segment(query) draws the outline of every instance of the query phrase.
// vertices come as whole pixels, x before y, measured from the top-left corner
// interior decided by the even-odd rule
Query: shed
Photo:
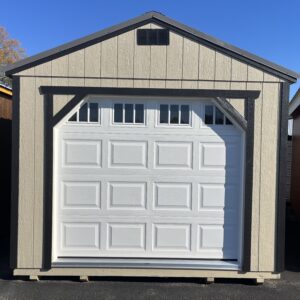
[[[1,207],[0,212],[0,238],[2,242],[7,239],[9,239],[9,230],[8,230],[10,223],[10,199],[11,189],[10,185],[11,179],[11,134],[12,112],[12,89],[9,87],[0,83],[0,146],[1,144],[0,153],[1,153],[0,162],[1,198],[0,203]]]
[[[13,152],[13,191],[12,266],[16,275],[43,276],[71,275],[80,276],[139,276],[251,278],[278,278],[283,269],[284,239],[285,168],[289,86],[297,80],[298,74],[191,28],[156,12],[150,12],[125,22],[18,62],[6,69],[6,74],[13,78],[14,101]]]
[[[12,119],[12,91],[11,87],[4,85],[0,83],[0,117],[1,119],[10,120]]]
[[[300,88],[294,96],[289,104],[289,115],[293,122],[292,138],[291,173],[290,201],[291,205],[294,212],[300,218]]]

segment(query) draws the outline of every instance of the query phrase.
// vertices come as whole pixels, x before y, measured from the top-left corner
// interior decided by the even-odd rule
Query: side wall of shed
[[[291,175],[291,186],[290,199],[292,207],[297,216],[300,216],[300,186],[299,182],[300,174],[300,109],[298,108],[293,117],[293,131],[292,148],[292,152]]]
[[[279,79],[196,42],[171,32],[169,46],[136,46],[136,29],[110,39],[21,72],[16,76],[20,76],[20,106],[19,191],[17,268],[40,268],[42,264],[43,222],[43,183],[44,161],[43,152],[44,134],[43,123],[44,113],[43,98],[39,93],[38,88],[43,85],[68,86],[171,88],[261,90],[260,98],[256,100],[255,115],[254,164],[253,199],[252,212],[253,216],[252,229],[251,271],[273,271],[275,266],[276,202],[276,173],[280,83]],[[54,113],[58,112],[73,96],[54,96]],[[244,100],[229,100],[240,113],[244,115]],[[142,27],[155,28],[156,24],[150,24]]]

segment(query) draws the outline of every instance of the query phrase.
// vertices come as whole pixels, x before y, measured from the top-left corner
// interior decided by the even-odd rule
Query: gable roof
[[[296,82],[300,75],[296,72],[285,68],[255,55],[210,36],[185,25],[169,18],[157,12],[149,12],[127,21],[92,34],[38,54],[24,59],[6,67],[4,71],[7,76],[10,76],[16,73],[67,54],[81,49],[131,30],[151,22],[162,26],[178,33],[181,35],[203,44],[207,46],[246,63],[290,82]]]
[[[296,110],[300,107],[300,88],[299,88],[293,97],[289,104],[289,116],[292,116]]]

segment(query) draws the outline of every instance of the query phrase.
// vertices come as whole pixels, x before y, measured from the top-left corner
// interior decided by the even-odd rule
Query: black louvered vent
[[[138,29],[137,32],[137,44],[140,45],[169,45],[169,30],[167,29]]]

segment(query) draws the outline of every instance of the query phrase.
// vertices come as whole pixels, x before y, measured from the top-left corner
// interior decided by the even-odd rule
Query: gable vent
[[[138,29],[137,32],[137,44],[140,45],[169,45],[169,30],[167,29]]]

